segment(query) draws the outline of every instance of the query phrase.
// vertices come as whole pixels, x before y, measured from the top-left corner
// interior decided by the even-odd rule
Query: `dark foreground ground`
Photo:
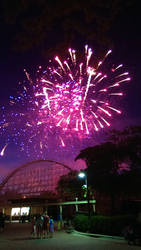
[[[75,232],[70,234],[69,234],[64,231],[59,232],[55,232],[53,238],[45,239],[33,239],[31,236],[31,225],[27,223],[23,224],[17,223],[12,223],[10,224],[6,224],[5,231],[2,233],[0,233],[0,250],[40,250],[38,249],[45,250],[99,250],[128,250],[126,249],[132,250],[141,249],[141,247],[139,246],[129,246],[126,241],[117,239],[111,239],[104,237],[97,238],[91,237],[85,235],[81,235]]]

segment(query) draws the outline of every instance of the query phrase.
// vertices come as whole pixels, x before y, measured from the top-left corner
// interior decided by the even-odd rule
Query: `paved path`
[[[35,239],[31,238],[30,234],[31,230],[31,225],[26,223],[26,224],[13,223],[11,224],[7,224],[4,232],[0,234],[0,250],[46,250],[100,250],[139,250],[141,247],[139,246],[130,246],[123,240],[119,240],[104,238],[95,238],[87,236],[77,234],[77,233],[68,234],[65,232],[55,232],[54,237],[49,239]]]

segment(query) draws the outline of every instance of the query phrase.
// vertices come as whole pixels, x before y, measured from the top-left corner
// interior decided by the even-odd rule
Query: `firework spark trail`
[[[31,147],[36,152],[34,153],[42,152],[48,147],[49,143],[52,139],[64,147],[73,142],[74,137],[82,140],[91,137],[99,130],[110,126],[111,122],[114,117],[114,114],[121,114],[121,111],[115,106],[118,106],[118,100],[123,94],[122,90],[126,83],[130,81],[129,73],[124,71],[124,68],[122,64],[113,67],[113,63],[106,64],[109,56],[111,61],[111,49],[106,53],[102,60],[97,63],[94,62],[92,49],[86,45],[83,61],[80,61],[79,57],[76,56],[76,51],[70,48],[69,50],[69,58],[63,61],[57,55],[54,59],[54,61],[50,60],[50,64],[43,72],[40,65],[37,74],[36,82],[32,80],[28,72],[24,70],[28,82],[25,82],[19,86],[18,96],[14,97],[10,96],[10,101],[11,111],[3,113],[3,119],[0,125],[1,131],[1,135],[7,136],[6,144],[10,142],[10,138],[12,137],[13,142],[20,146],[21,150],[25,150],[29,154]]]
[[[0,153],[0,156],[4,156],[5,151],[8,145],[7,143],[2,149]]]

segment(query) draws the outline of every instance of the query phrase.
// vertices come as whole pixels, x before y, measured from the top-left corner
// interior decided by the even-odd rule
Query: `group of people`
[[[54,225],[53,218],[48,216],[46,212],[43,214],[41,214],[37,216],[34,216],[32,220],[32,233],[33,237],[42,238],[44,238],[53,237],[54,229]]]

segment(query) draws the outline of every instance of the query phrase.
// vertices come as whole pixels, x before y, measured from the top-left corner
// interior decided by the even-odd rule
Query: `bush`
[[[122,232],[126,225],[134,223],[136,219],[135,220],[135,216],[130,215],[114,216],[92,216],[89,218],[88,216],[84,215],[78,215],[74,218],[73,222],[74,228],[79,231],[84,232],[88,232],[98,234],[114,235],[118,235],[118,236],[122,234]]]
[[[88,219],[88,216],[84,215],[77,215],[73,220],[73,224],[76,230],[83,232],[85,232],[89,231],[90,227]]]

